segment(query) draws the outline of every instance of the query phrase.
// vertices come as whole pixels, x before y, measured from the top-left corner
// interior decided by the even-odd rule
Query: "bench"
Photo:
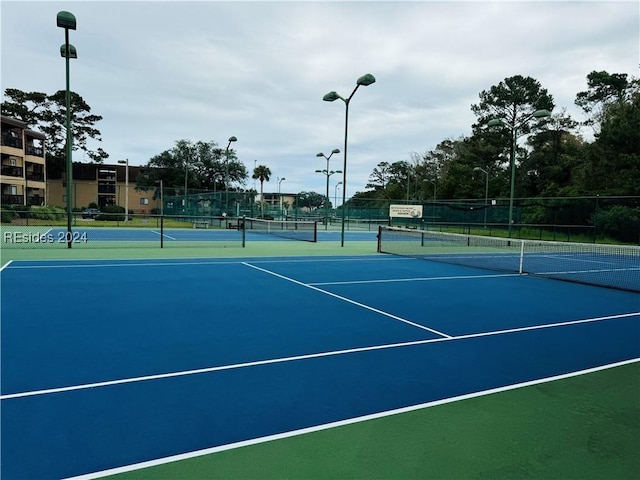
[[[239,223],[228,222],[227,228],[230,229],[235,229],[237,230],[242,229],[243,226],[242,223],[238,222]]]
[[[194,221],[192,224],[194,229],[199,228],[203,228],[207,229],[209,226],[209,222],[207,221]]]

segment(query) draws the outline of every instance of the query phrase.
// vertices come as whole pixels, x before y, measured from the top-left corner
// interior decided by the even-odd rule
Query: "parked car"
[[[82,218],[85,219],[93,219],[98,215],[100,214],[100,210],[95,208],[89,208],[82,211]]]

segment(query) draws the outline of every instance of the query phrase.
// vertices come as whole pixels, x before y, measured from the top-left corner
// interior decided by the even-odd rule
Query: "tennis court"
[[[391,255],[372,254],[354,256],[12,261],[2,268],[2,478],[90,478],[123,472],[145,472],[139,469],[216,452],[402,412],[612,366],[636,363],[640,356],[640,296],[636,292]],[[386,469],[403,477],[401,463]]]
[[[318,227],[317,222],[307,221],[280,221],[243,218],[228,223],[230,228],[213,228],[210,221],[206,219],[194,218],[192,222],[181,222],[190,226],[186,228],[164,228],[159,218],[142,227],[129,227],[123,222],[117,227],[81,225],[74,226],[69,233],[66,227],[43,225],[0,225],[0,245],[3,250],[48,249],[67,249],[70,243],[72,248],[80,249],[129,248],[179,248],[184,249],[199,248],[240,248],[255,242],[270,242],[276,240],[316,242],[341,240],[341,233],[336,230],[324,230]],[[376,231],[357,231],[345,231],[345,239],[352,241],[371,240],[375,239]]]

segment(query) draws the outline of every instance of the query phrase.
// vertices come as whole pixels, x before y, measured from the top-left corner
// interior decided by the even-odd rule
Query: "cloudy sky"
[[[269,166],[273,177],[264,190],[277,190],[277,178],[287,178],[281,185],[282,192],[325,191],[326,177],[313,171],[326,168],[326,161],[315,154],[343,148],[345,103],[321,101],[324,94],[334,89],[345,98],[351,94],[357,78],[368,72],[375,76],[376,84],[358,89],[349,107],[348,196],[364,190],[370,173],[379,162],[409,160],[412,152],[424,153],[446,139],[469,135],[475,118],[469,107],[478,101],[478,94],[512,75],[532,76],[553,95],[557,111],[565,109],[577,119],[583,118],[574,104],[575,94],[586,89],[586,76],[595,69],[638,76],[640,41],[639,2],[513,1],[351,1],[282,1],[189,1],[88,1],[1,1],[2,87],[52,93],[65,87],[65,66],[58,49],[64,41],[63,30],[56,27],[56,12],[67,9],[77,17],[77,31],[70,31],[70,41],[78,50],[78,59],[71,62],[71,89],[79,93],[103,120],[96,125],[103,135],[100,146],[110,154],[108,164],[127,157],[132,165],[143,165],[153,156],[173,147],[176,140],[213,141],[224,147],[232,134],[239,139],[234,145],[239,159],[252,171],[255,163]],[[329,169],[342,169],[342,154],[333,156]],[[331,176],[331,196],[340,177]],[[74,161],[88,161],[77,152]]]

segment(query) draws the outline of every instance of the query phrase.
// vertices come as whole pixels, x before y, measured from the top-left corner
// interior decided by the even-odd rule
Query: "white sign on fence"
[[[423,214],[423,205],[390,205],[389,213],[389,217],[394,218],[421,218]]]

